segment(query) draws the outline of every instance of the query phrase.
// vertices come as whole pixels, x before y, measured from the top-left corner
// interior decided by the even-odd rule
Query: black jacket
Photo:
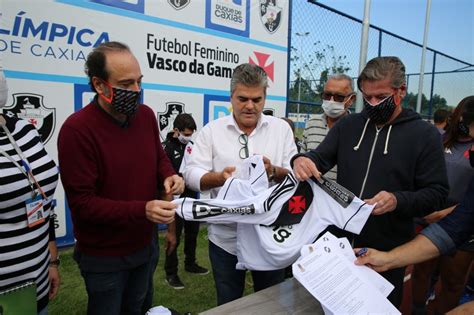
[[[162,144],[165,152],[170,160],[175,171],[178,174],[182,177],[182,174],[178,173],[184,156],[184,151],[187,145],[180,142],[178,138],[174,138],[172,132],[169,132],[165,140]],[[180,197],[198,198],[197,192],[193,191],[186,187],[183,193]]]
[[[371,216],[359,236],[355,236],[355,245],[372,247],[383,250],[389,250],[411,239],[414,234],[413,217],[421,217],[442,208],[449,190],[442,146],[437,128],[421,119],[419,115],[411,110],[403,109],[399,116],[389,125],[384,126],[377,135],[376,126],[368,118],[366,112],[346,116],[333,127],[320,145],[313,151],[305,154],[313,160],[320,171],[324,173],[337,164],[337,182],[351,191],[362,199],[371,198],[383,190],[394,193],[398,205],[394,211],[378,216]]]

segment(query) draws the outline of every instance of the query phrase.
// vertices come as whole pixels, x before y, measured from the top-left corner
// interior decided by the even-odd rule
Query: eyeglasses
[[[249,157],[248,142],[248,138],[247,134],[241,134],[238,139],[240,144],[243,146],[240,150],[239,152],[239,156],[241,159],[245,159]]]
[[[349,95],[335,94],[327,92],[323,92],[321,95],[321,98],[324,100],[331,100],[332,97],[336,102],[343,102],[348,96],[352,96],[353,94],[354,93],[347,94]]]

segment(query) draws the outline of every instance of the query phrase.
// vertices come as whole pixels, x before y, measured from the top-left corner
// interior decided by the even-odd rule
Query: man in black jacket
[[[292,161],[296,177],[301,180],[324,173],[337,164],[338,169],[337,182],[347,188],[369,204],[376,204],[372,214],[360,235],[351,235],[355,247],[366,246],[387,251],[408,241],[414,237],[413,217],[422,217],[436,210],[442,209],[449,189],[447,179],[445,162],[438,132],[434,126],[422,120],[418,114],[401,106],[401,102],[406,93],[405,67],[398,57],[378,57],[369,61],[356,82],[364,97],[364,110],[360,113],[347,116],[332,128],[322,143],[314,150],[302,155],[296,155]],[[405,269],[399,268],[381,274],[396,287],[388,297],[396,307],[400,306],[403,295],[403,281]],[[335,233],[341,236],[345,233]]]
[[[209,271],[196,263],[196,257],[195,253],[196,247],[197,237],[199,230],[199,222],[193,221],[186,221],[176,215],[175,217],[176,233],[176,247],[166,254],[165,263],[166,280],[169,285],[175,289],[183,289],[184,286],[178,275],[178,266],[177,249],[179,244],[182,231],[184,226],[185,234],[184,252],[185,254],[185,271],[197,274],[207,274]],[[180,174],[180,168],[184,155],[185,149],[191,150],[192,146],[191,138],[196,128],[196,124],[193,118],[190,114],[183,113],[178,115],[173,122],[173,131],[169,133],[163,144],[164,149],[170,160],[176,173]],[[198,194],[186,187],[184,192],[180,197],[198,198]]]

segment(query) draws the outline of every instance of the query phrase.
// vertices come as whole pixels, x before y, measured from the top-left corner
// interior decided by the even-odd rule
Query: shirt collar
[[[258,130],[263,127],[268,126],[270,120],[269,116],[263,114],[263,113],[260,115],[260,119],[257,121],[257,125],[256,127],[252,133],[252,135],[255,131],[256,130]],[[226,123],[227,127],[232,127],[236,130],[241,134],[243,133],[240,129],[232,113],[231,115],[227,116],[227,120]]]

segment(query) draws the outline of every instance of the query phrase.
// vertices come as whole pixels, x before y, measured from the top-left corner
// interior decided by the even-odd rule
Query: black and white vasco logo
[[[185,104],[184,103],[172,101],[166,103],[166,110],[163,112],[158,112],[157,115],[158,122],[161,140],[165,140],[168,133],[173,130],[173,124],[175,119],[179,114],[184,113]]]
[[[247,206],[231,207],[223,207],[212,205],[202,202],[198,201],[194,201],[192,207],[193,219],[200,219],[220,215],[226,213],[231,213],[244,215],[249,214],[255,214],[255,208],[253,204]]]
[[[35,126],[39,133],[42,141],[45,144],[51,137],[55,128],[56,120],[56,109],[46,107],[43,102],[43,95],[28,93],[15,93],[13,96],[14,102],[11,106],[3,108],[3,114],[4,114],[10,117],[16,117],[27,121]]]
[[[168,2],[174,9],[179,10],[183,9],[185,7],[189,4],[191,0],[168,0]]]
[[[260,0],[260,18],[264,26],[269,33],[273,33],[277,31],[281,23],[282,13],[282,7],[278,7],[278,0]]]

